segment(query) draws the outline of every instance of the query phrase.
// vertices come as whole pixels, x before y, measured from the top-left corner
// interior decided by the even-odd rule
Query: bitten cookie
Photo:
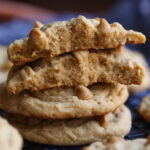
[[[83,16],[79,16],[68,21],[55,22],[38,28],[37,24],[30,32],[28,37],[18,40],[14,41],[8,48],[8,55],[11,61],[16,65],[21,65],[27,62],[31,62],[39,58],[47,57],[51,58],[64,53],[78,50],[93,49],[99,50],[100,49],[109,49],[116,48],[121,45],[128,43],[135,44],[145,43],[146,38],[142,33],[131,30],[126,30],[118,23],[109,24],[106,20],[102,18],[88,19]]]
[[[83,148],[82,150],[150,150],[150,137],[149,137],[146,139],[141,139],[129,140],[125,141],[123,138],[119,137],[111,136],[113,137],[110,137],[101,141],[102,142],[96,142],[92,144],[89,146]]]
[[[48,59],[41,59],[37,61],[33,62],[22,67],[13,67],[8,76],[7,85],[7,90],[11,93],[16,94],[26,90],[34,91],[38,91],[49,88],[60,87],[65,86],[70,87],[74,87],[81,84],[87,86],[97,82],[112,83],[116,84],[119,83],[128,85],[133,84],[141,84],[144,76],[144,70],[142,66],[137,62],[125,57],[122,51],[121,47],[116,50],[93,51],[95,50],[89,51],[77,51],[72,54],[67,54],[55,57],[51,61]]]
[[[114,113],[109,113],[108,115],[99,117],[91,118],[76,119],[66,120],[58,120],[54,121],[50,120],[40,120],[32,118],[31,119],[17,116],[9,114],[6,114],[5,117],[9,120],[11,124],[18,128],[21,133],[24,137],[26,139],[30,141],[39,143],[44,144],[65,145],[77,145],[88,144],[113,135],[122,137],[126,135],[130,131],[131,125],[131,115],[129,109],[124,106],[119,107]]]
[[[126,86],[120,84],[116,85],[112,84],[108,84],[100,83],[102,84],[98,84],[92,85],[87,88],[81,85],[75,88],[61,87],[63,88],[54,88],[46,90],[39,92],[25,92],[18,95],[12,95],[7,93],[5,85],[3,84],[0,85],[0,108],[7,112],[12,113],[19,114],[27,116],[32,116],[40,118],[62,119],[69,118],[78,118],[87,117],[106,114],[107,113],[113,111],[121,105],[127,100],[128,96],[128,91]]]
[[[9,124],[6,120],[0,117],[0,150],[21,150],[23,141],[21,136],[17,130],[18,129],[16,129]]]
[[[142,100],[139,106],[138,111],[141,116],[147,121],[150,122],[150,93],[149,95],[145,96]]]

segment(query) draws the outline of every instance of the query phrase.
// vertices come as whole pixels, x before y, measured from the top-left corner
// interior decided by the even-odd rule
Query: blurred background
[[[96,17],[103,17],[107,19],[109,23],[115,22],[119,22],[127,29],[132,29],[143,32],[147,36],[147,41],[145,45],[133,46],[131,48],[142,51],[148,59],[150,56],[150,47],[149,42],[150,32],[149,27],[150,29],[150,0],[81,0],[25,0],[0,0],[0,45],[7,45],[17,39],[27,36],[29,32],[33,26],[33,21],[38,20],[45,24],[51,22],[58,20],[67,20],[73,17],[77,17],[79,15],[84,15],[89,18]]]

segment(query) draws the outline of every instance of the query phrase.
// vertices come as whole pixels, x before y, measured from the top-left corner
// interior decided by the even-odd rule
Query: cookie
[[[138,111],[141,116],[147,121],[150,122],[150,93],[149,95],[145,96],[142,100],[139,106]]]
[[[70,118],[77,118],[94,116],[98,115],[102,115],[109,112],[113,111],[127,100],[128,96],[128,92],[127,87],[123,85],[105,84],[97,84],[93,85],[88,88],[81,86],[77,87],[77,89],[64,87],[60,88],[54,88],[39,92],[30,93],[25,92],[18,95],[12,95],[7,93],[4,83],[3,86],[1,83],[0,88],[0,108],[10,113],[21,114],[21,115],[30,116],[41,118],[61,119]],[[92,96],[91,98],[91,94],[92,92]]]
[[[149,150],[150,148],[150,137],[149,137],[146,139],[143,138],[139,139],[131,140],[127,140],[127,141],[120,137],[117,137],[114,136],[110,137],[101,141],[102,142],[96,142],[92,144],[89,146],[83,148],[82,150],[128,150],[126,149],[131,150]]]
[[[55,57],[51,61],[48,59],[41,59],[26,65],[23,67],[18,67],[14,66],[10,72],[8,76],[7,85],[7,90],[11,93],[16,94],[26,90],[34,91],[38,91],[49,88],[60,87],[65,86],[69,87],[73,87],[77,86],[81,84],[85,86],[91,85],[91,84],[99,82],[112,83],[116,84],[119,83],[128,85],[133,84],[138,84],[142,83],[142,80],[144,76],[144,70],[142,66],[138,62],[132,61],[132,59],[125,58],[124,54],[121,52],[122,48],[118,48],[117,50],[101,51],[93,51],[95,50],[87,51],[77,51],[72,54],[67,54]]]
[[[0,46],[0,83],[1,83],[7,80],[8,71],[9,71],[12,66],[12,63],[8,60],[7,55],[7,47],[5,46]]]
[[[143,66],[145,70],[145,75],[143,79],[143,81],[141,85],[131,85],[128,87],[130,92],[133,93],[135,93],[143,91],[149,88],[150,86],[150,73],[148,65],[143,54],[137,51],[134,51],[129,49],[125,47],[124,48],[123,52],[125,53],[125,56],[131,58]]]
[[[114,112],[115,113],[109,113],[106,117],[106,122],[104,126],[103,123],[103,117],[89,118],[78,119],[62,120],[40,120],[32,118],[27,118],[21,117],[23,116],[18,117],[14,115],[8,114],[5,116],[10,122],[13,125],[19,130],[24,137],[26,139],[30,141],[39,143],[43,144],[64,145],[77,145],[88,144],[99,140],[108,136],[116,135],[117,136],[125,136],[130,131],[131,125],[131,115],[129,111],[125,106],[121,106],[121,107]]]
[[[117,48],[118,46],[126,44],[126,43],[137,44],[145,43],[146,37],[142,33],[131,30],[126,30],[118,23],[109,24],[105,19],[98,18],[94,19],[88,19],[83,16],[79,16],[68,21],[55,22],[38,28],[35,24],[35,28],[33,28],[29,34],[29,36],[23,39],[17,40],[12,43],[8,48],[8,55],[10,60],[16,65],[21,65],[27,62],[31,62],[39,58],[45,57],[45,58],[49,57],[51,58],[58,55],[68,52],[79,50],[92,49],[106,49]]]
[[[21,136],[17,130],[13,127],[4,119],[0,117],[0,150],[21,150],[23,141]]]

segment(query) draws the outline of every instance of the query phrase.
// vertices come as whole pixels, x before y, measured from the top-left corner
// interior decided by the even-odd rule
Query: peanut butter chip
[[[88,57],[89,51],[87,50],[77,50],[79,51],[74,51],[73,54],[74,56],[78,61],[80,63],[84,62]]]
[[[20,73],[22,80],[30,80],[31,79],[30,76],[34,75],[34,71],[29,67],[25,67],[23,70],[22,69]]]
[[[1,69],[4,71],[8,71],[10,69],[12,69],[10,68],[14,65],[8,60],[2,65]]]
[[[93,97],[93,93],[86,87],[82,85],[78,85],[80,86],[77,86],[75,90],[76,90],[76,95],[77,95],[79,99],[87,100],[92,98]]]
[[[41,23],[42,22],[36,21],[34,23],[34,28],[41,28],[41,27],[45,25]]]
[[[108,115],[102,115],[104,116],[100,116],[100,124],[102,127],[106,127],[107,123],[108,123],[107,116]]]
[[[98,18],[96,18],[100,20],[100,24],[98,26],[98,30],[102,31],[100,32],[106,32],[104,33],[109,32],[110,32],[111,28],[110,24],[104,19],[102,18],[103,19]]]
[[[48,40],[44,32],[43,32],[38,28],[33,28],[30,33],[29,36],[29,42],[31,45],[32,46],[35,48],[39,48],[40,46],[40,49],[47,49],[48,45]]]
[[[103,141],[103,144],[107,145],[108,144],[113,144],[119,142],[125,142],[125,140],[123,138],[115,136],[113,136]]]
[[[22,71],[21,69],[20,76],[22,80],[26,80],[27,74],[25,70],[23,69]]]
[[[150,145],[150,134],[147,138],[147,143],[146,141],[145,145]]]
[[[34,32],[36,36],[40,36],[39,37],[43,35],[43,34],[38,28],[34,28],[33,27],[32,32]]]

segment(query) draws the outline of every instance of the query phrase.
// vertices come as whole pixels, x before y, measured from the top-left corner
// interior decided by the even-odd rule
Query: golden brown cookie
[[[5,46],[0,46],[0,83],[1,83],[7,80],[8,71],[11,69],[12,65],[12,63],[8,60],[7,55],[7,47]]]
[[[82,88],[78,89],[64,87],[60,88],[54,88],[39,92],[29,93],[30,92],[25,92],[18,95],[12,95],[7,93],[4,83],[0,85],[0,108],[5,111],[11,113],[19,114],[27,116],[31,116],[41,118],[61,119],[70,118],[75,118],[90,117],[98,115],[102,115],[113,111],[121,105],[127,100],[128,96],[128,91],[126,86],[118,84],[119,85],[100,83],[102,84],[96,84],[88,87],[88,89]],[[91,98],[91,94],[93,95]],[[86,93],[89,92],[90,90],[90,93]],[[90,99],[89,97],[90,94]]]
[[[10,122],[13,125],[19,130],[24,137],[26,139],[30,141],[39,143],[44,144],[65,145],[75,145],[88,144],[110,136],[120,136],[122,137],[126,135],[130,131],[131,125],[131,115],[129,111],[125,106],[121,106],[121,107],[117,109],[114,113],[109,113],[107,116],[107,123],[105,126],[101,125],[101,117],[91,118],[76,119],[62,120],[40,120],[32,118],[25,118],[22,116],[17,116],[9,114],[4,115]]]
[[[143,66],[145,70],[145,75],[143,79],[143,81],[141,85],[131,85],[128,87],[130,92],[133,93],[135,93],[146,90],[147,89],[150,87],[150,71],[147,63],[143,54],[137,51],[134,51],[129,49],[125,47],[124,48],[123,53],[124,51],[125,56],[131,58]]]
[[[114,136],[110,137],[101,141],[102,142],[96,142],[88,146],[83,148],[82,150],[150,150],[150,140],[149,138],[145,139],[144,138],[132,140],[127,140],[127,141],[120,137],[117,137]]]
[[[145,96],[142,100],[139,106],[138,111],[141,116],[147,121],[150,122],[150,93],[149,95]]]
[[[52,58],[53,57],[64,53],[78,50],[93,49],[106,49],[117,48],[118,46],[126,44],[126,43],[137,44],[145,43],[146,38],[142,33],[131,30],[126,30],[118,23],[109,24],[105,19],[98,18],[94,19],[88,19],[83,16],[79,16],[68,21],[55,22],[41,27],[42,28],[37,28],[37,26],[30,31],[29,37],[22,39],[14,41],[8,48],[8,55],[10,60],[16,65],[21,65],[27,62],[30,62],[43,57],[47,58],[48,57]]]
[[[23,141],[21,136],[17,130],[18,129],[16,129],[9,124],[6,120],[0,117],[0,150],[21,150]]]
[[[55,57],[51,61],[48,59],[41,59],[26,65],[23,67],[13,67],[10,72],[8,76],[7,85],[7,90],[11,93],[16,94],[26,90],[34,91],[38,91],[49,88],[60,87],[65,86],[70,87],[74,87],[80,85],[80,84],[86,86],[99,82],[112,83],[116,84],[119,83],[128,85],[133,84],[138,84],[142,83],[142,80],[144,76],[144,70],[142,66],[137,62],[127,58],[124,55],[121,51],[121,47],[116,50],[100,51],[93,51],[95,50],[87,51],[77,51],[72,54],[67,54]]]

